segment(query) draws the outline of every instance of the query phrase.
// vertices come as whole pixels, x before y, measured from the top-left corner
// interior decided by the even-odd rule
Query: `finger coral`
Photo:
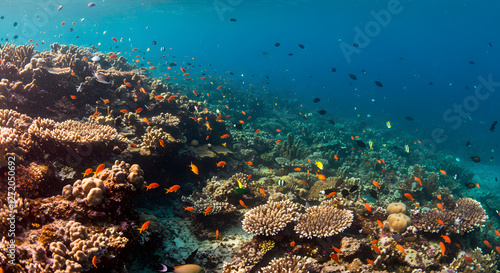
[[[284,201],[276,202],[270,201],[266,204],[257,207],[250,210],[246,213],[242,222],[244,230],[249,233],[268,236],[277,234],[279,231],[283,230],[288,223],[296,219],[296,215],[297,205],[288,199]]]
[[[295,230],[301,238],[305,237],[309,238],[316,237],[325,237],[337,234],[343,231],[351,225],[354,217],[352,212],[353,211],[335,208],[334,200],[329,200],[321,203],[320,205],[311,207],[307,209],[305,214],[299,216],[296,227],[295,225]]]

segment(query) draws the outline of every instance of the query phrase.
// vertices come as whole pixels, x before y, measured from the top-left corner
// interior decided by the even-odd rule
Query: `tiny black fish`
[[[347,189],[343,189],[341,192],[344,198],[348,196],[349,195],[349,191]]]
[[[230,20],[231,22],[235,22],[238,21],[234,18],[231,18]]]
[[[335,121],[333,120],[328,120],[328,121],[331,125],[335,125]]]
[[[473,61],[469,61],[469,64],[473,64],[472,65],[476,63]]]
[[[343,184],[344,180],[341,178],[339,178],[336,182],[335,187],[339,187]]]
[[[14,35],[13,38],[14,39],[18,39],[20,37],[18,35]]]
[[[375,84],[380,87],[383,87],[383,84],[379,81],[375,81]]]
[[[78,39],[80,37],[77,35],[74,37]]]
[[[410,116],[405,116],[405,119],[409,121],[415,121],[413,120],[415,119]]]
[[[289,53],[288,56],[293,56],[294,54],[293,53]]]
[[[427,84],[432,85],[433,85],[433,82],[430,82]]]
[[[302,49],[305,49],[304,45],[300,44],[297,45]]]
[[[316,103],[318,103],[320,100],[320,98],[314,98],[313,102]]]
[[[0,16],[0,19],[4,20],[2,19],[6,18],[4,16]],[[490,44],[491,46],[491,43]]]
[[[170,63],[169,66],[172,67],[176,66],[176,63],[174,62],[172,63]]]
[[[479,156],[472,156],[471,158],[475,163],[479,163],[481,161]]]
[[[491,132],[495,132],[494,131],[498,122],[496,121],[494,121],[491,126],[490,129]]]
[[[332,72],[336,72],[337,71],[336,68],[332,68],[331,71]]]
[[[359,147],[364,148],[366,147],[366,145],[363,141],[359,140],[357,140],[356,143]]]
[[[488,43],[491,48],[492,46],[491,42],[490,41],[489,43]],[[3,15],[2,18],[0,19],[3,19]]]
[[[393,234],[392,237],[396,242],[397,240],[397,242],[402,240],[403,238],[403,236],[399,234]]]
[[[280,46],[280,43],[274,43],[276,44],[273,46],[278,47]]]
[[[19,24],[16,22],[14,22],[13,25],[15,27]]]
[[[469,141],[467,141],[465,145],[467,147],[471,147],[471,142]]]
[[[236,123],[235,125],[234,123],[234,128],[235,128],[240,131],[244,129],[243,128],[242,124],[238,123]]]
[[[269,55],[269,53],[265,51],[261,52],[261,55]]]
[[[498,178],[496,177],[495,176],[495,181],[498,182]]]
[[[357,77],[353,74],[349,74],[349,77],[353,80],[357,80]]]
[[[73,28],[71,28],[70,27],[69,32],[72,32],[73,30]]]
[[[156,41],[152,41],[153,46],[154,45],[157,45],[157,42]]]
[[[265,77],[268,79],[270,79],[270,77],[266,75]]]
[[[326,110],[321,110],[317,112],[321,115],[325,115],[326,114]]]
[[[378,199],[378,194],[375,190],[371,189],[369,191],[370,196],[371,196],[376,199]]]
[[[357,48],[359,47],[359,44],[355,43],[352,44],[352,45]]]
[[[356,185],[354,185],[349,189],[349,193],[350,191],[351,193],[355,191],[360,187]]]
[[[469,183],[465,183],[465,186],[468,188],[473,188],[477,186],[473,183],[471,182],[470,182]]]

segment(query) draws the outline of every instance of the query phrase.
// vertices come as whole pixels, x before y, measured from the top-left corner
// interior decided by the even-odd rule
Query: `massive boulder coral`
[[[305,214],[300,215],[297,221],[297,225],[295,226],[295,230],[301,238],[305,237],[309,238],[316,237],[325,237],[334,235],[339,233],[351,226],[354,216],[351,210],[338,209],[335,205],[334,200],[323,201],[319,206],[313,206],[307,209]]]
[[[483,226],[488,217],[485,211],[479,202],[470,198],[463,198],[456,201],[456,208],[453,210],[449,210],[443,211],[435,209],[428,210],[415,216],[415,221],[423,231],[435,233],[443,231],[446,233],[453,233],[462,234],[467,233],[479,227]],[[440,224],[441,220],[444,224]]]
[[[103,181],[97,178],[86,178],[82,180],[78,180],[72,185],[66,185],[63,189],[63,197],[67,199],[77,198],[79,199],[83,199],[87,205],[92,206],[101,205],[103,197],[103,192],[105,192],[105,187]]]
[[[289,200],[288,200],[278,202],[270,201],[267,204],[261,205],[250,210],[246,213],[242,222],[243,228],[246,232],[261,235],[271,236],[276,234],[280,231],[284,229],[287,224],[296,219],[296,215],[297,205]]]

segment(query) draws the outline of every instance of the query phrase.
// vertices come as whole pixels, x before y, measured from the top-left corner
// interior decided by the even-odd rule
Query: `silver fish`
[[[104,84],[109,84],[110,82],[108,80],[107,76],[101,73],[97,72],[96,71],[93,75],[95,76],[97,81]]]

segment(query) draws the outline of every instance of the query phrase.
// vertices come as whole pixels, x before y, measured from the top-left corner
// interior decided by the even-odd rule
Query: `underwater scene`
[[[0,272],[173,272],[177,273],[394,272],[500,272],[500,125],[500,66],[500,38],[498,34],[500,2],[488,0],[468,1],[356,0],[352,1],[260,0],[0,0]]]

